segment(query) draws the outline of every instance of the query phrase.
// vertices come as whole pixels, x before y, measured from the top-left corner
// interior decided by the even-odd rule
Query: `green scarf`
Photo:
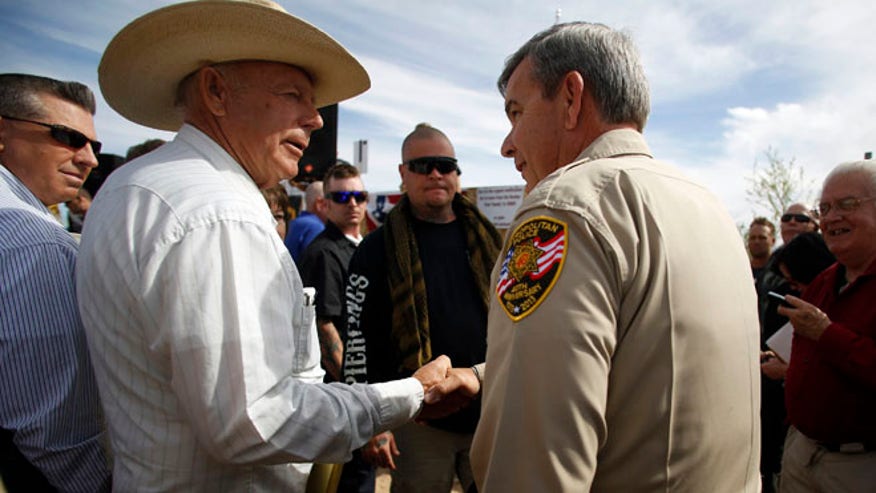
[[[432,359],[426,290],[422,267],[413,231],[413,214],[406,194],[389,213],[384,226],[384,235],[386,243],[386,263],[392,306],[392,320],[391,339],[400,352],[400,372],[413,372]],[[490,274],[501,247],[502,239],[495,227],[480,212],[473,203],[460,194],[455,194],[452,205],[457,220],[461,221],[465,233],[471,267],[484,308],[488,310],[490,298]]]

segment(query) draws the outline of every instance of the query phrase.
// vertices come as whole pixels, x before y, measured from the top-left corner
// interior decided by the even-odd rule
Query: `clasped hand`
[[[426,421],[443,417],[454,413],[467,406],[480,393],[480,383],[471,368],[452,368],[450,360],[447,356],[442,355],[422,367],[415,372],[413,377],[418,379],[423,385],[425,393],[423,408],[417,417],[417,421]]]

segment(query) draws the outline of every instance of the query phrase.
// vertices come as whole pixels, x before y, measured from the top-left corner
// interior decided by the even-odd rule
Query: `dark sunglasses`
[[[459,174],[462,174],[455,158],[440,156],[429,156],[409,160],[405,163],[410,171],[419,174],[426,175],[431,174],[435,168],[442,174],[447,174],[455,171]]]
[[[79,131],[70,128],[59,124],[50,124],[32,120],[8,116],[4,115],[0,115],[0,117],[10,120],[29,123],[39,125],[48,128],[53,139],[62,144],[76,149],[80,149],[90,142],[93,153],[97,156],[100,152],[102,145],[100,141],[91,140]]]
[[[781,222],[786,223],[791,221],[792,219],[799,223],[806,223],[811,222],[812,218],[804,214],[800,213],[786,213],[781,216]]]
[[[334,202],[340,204],[347,204],[353,199],[357,205],[368,201],[368,191],[335,191],[333,192],[326,192],[325,197],[332,200]]]

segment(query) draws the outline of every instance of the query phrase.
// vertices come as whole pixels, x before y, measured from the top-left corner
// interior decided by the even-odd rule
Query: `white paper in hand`
[[[790,363],[793,334],[793,328],[792,323],[788,322],[772,335],[766,342],[767,346],[776,353],[776,355],[786,363]]]

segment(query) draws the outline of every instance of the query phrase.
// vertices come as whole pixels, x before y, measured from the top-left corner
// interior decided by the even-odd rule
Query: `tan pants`
[[[801,493],[805,492],[830,493],[871,493],[876,491],[876,452],[858,453],[829,452],[791,426],[784,445],[779,493]]]
[[[454,476],[458,477],[465,492],[474,481],[469,458],[469,451],[473,434],[454,433],[415,423],[409,423],[393,431],[400,455],[394,459],[397,469],[392,472],[391,493],[450,493]]]

